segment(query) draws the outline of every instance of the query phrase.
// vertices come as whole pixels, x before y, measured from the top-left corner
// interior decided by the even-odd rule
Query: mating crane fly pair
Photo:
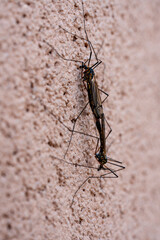
[[[102,105],[109,95],[99,88],[95,76],[94,69],[99,66],[102,62],[97,56],[93,46],[88,37],[85,24],[85,20],[84,7],[83,0],[81,0],[82,5],[83,23],[85,38],[79,36],[59,26],[65,32],[71,35],[77,39],[78,38],[88,43],[90,51],[89,58],[85,62],[83,61],[73,59],[69,59],[62,56],[51,44],[44,40],[45,43],[53,50],[54,50],[59,57],[66,61],[69,61],[81,63],[81,64],[78,68],[82,70],[81,75],[83,82],[88,94],[88,102],[82,110],[74,120],[73,127],[72,129],[68,128],[64,123],[59,120],[71,133],[71,135],[68,146],[63,159],[57,157],[52,155],[52,159],[57,159],[71,165],[82,167],[85,167],[98,170],[98,171],[103,170],[105,171],[108,170],[108,172],[102,175],[98,176],[93,175],[86,178],[78,188],[74,194],[72,200],[71,207],[75,197],[80,188],[90,179],[95,178],[116,178],[119,176],[115,173],[125,168],[120,161],[115,160],[107,156],[106,144],[106,140],[109,136],[112,130],[108,122],[105,118]],[[84,133],[86,135],[92,137],[97,138],[97,144],[95,152],[95,156],[99,164],[98,168],[88,166],[80,164],[68,162],[65,159],[71,143],[74,131],[75,133],[84,134],[82,132],[75,131],[75,126],[78,119],[82,113],[88,105],[89,104],[93,114],[95,121],[96,127],[98,131],[100,137],[96,137],[89,134]],[[94,54],[96,61],[92,66],[90,66],[92,54]],[[108,164],[113,165],[119,167],[119,168],[115,170],[105,165]],[[105,124],[107,124],[109,128],[109,131],[106,137],[105,135]],[[100,92],[104,93],[106,96],[102,102],[101,99]],[[99,141],[100,143],[99,151],[97,152]]]

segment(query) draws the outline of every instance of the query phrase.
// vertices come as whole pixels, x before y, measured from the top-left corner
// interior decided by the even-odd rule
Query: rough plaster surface
[[[72,119],[76,117],[87,101],[87,97],[81,81],[77,63],[70,63],[62,60],[43,42],[43,38],[51,43],[59,52],[71,58],[82,59],[87,59],[89,52],[87,45],[60,30],[59,25],[84,37],[81,3],[77,0],[63,1],[33,1],[29,0],[17,1],[1,1],[0,6],[0,131],[0,189],[1,193],[0,202],[0,240],[30,240],[77,239],[116,240],[123,239],[156,240],[160,239],[160,179],[159,175],[160,167],[159,159],[160,151],[160,124],[159,120],[160,114],[159,102],[160,98],[160,72],[159,68],[160,56],[160,4],[158,0],[134,1],[112,1],[98,0],[85,1],[86,25],[89,36],[96,50],[100,49],[99,56],[106,65],[105,72],[103,78],[103,65],[99,66],[96,71],[99,87],[108,92],[110,96],[104,105],[105,114],[112,127],[113,131],[107,144],[114,141],[108,155],[122,162],[127,168],[119,173],[119,178],[102,180],[94,179],[89,182],[78,192],[71,210],[70,205],[74,193],[81,182],[90,174],[98,174],[87,169],[77,168],[52,159],[50,155],[63,156],[71,133],[56,119],[60,118],[67,126],[72,127]],[[94,140],[83,135],[75,134],[67,157],[68,161],[98,166],[94,156],[95,144]],[[95,134],[93,118],[88,107],[77,124],[76,128],[84,132]],[[54,111],[55,117],[51,115],[49,111]]]

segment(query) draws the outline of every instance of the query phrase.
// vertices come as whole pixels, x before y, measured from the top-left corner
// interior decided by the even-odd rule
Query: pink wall
[[[44,39],[53,45],[59,52],[67,57],[83,60],[87,59],[89,50],[79,38],[75,42],[72,37],[59,29],[59,25],[84,37],[81,2],[77,0],[61,1],[27,1],[1,1],[0,6],[0,120],[0,144],[1,148],[0,155],[0,240],[14,239],[18,240],[33,239],[39,240],[68,239],[117,240],[121,239],[158,240],[160,235],[159,225],[160,221],[160,180],[159,176],[160,168],[159,158],[160,152],[160,140],[159,136],[160,128],[160,110],[159,106],[160,94],[160,69],[159,65],[160,59],[160,8],[159,1],[129,1],[125,0],[119,1],[92,0],[84,2],[86,17],[86,26],[90,40],[97,51],[103,43],[98,56],[107,65],[103,75],[103,64],[95,69],[98,84],[100,88],[109,93],[109,98],[104,104],[105,115],[113,130],[107,144],[113,142],[108,155],[122,162],[127,168],[119,173],[119,179],[93,179],[84,185],[76,195],[74,205],[70,208],[73,195],[81,183],[91,174],[98,174],[97,171],[71,166],[57,160],[53,160],[51,156],[63,157],[71,133],[58,121],[58,117],[68,126],[72,127],[72,120],[81,110],[87,101],[87,96],[80,77],[80,72],[76,67],[80,64],[63,61],[54,52],[50,55],[50,49],[43,41]],[[75,133],[66,160],[97,167],[98,165],[94,156],[96,141],[91,138]],[[88,107],[77,124],[76,129],[86,133],[95,134],[93,117]]]

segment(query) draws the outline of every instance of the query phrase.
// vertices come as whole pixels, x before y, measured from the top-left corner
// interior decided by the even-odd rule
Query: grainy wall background
[[[103,75],[103,65],[96,68],[97,80],[100,88],[108,92],[110,96],[104,104],[105,115],[112,127],[113,131],[107,144],[113,142],[108,155],[122,162],[127,168],[119,173],[119,178],[102,180],[94,179],[84,185],[77,194],[72,209],[70,205],[74,193],[82,181],[92,173],[89,169],[77,168],[54,159],[50,156],[63,157],[71,133],[58,121],[59,117],[67,126],[72,127],[72,119],[76,117],[87,101],[87,97],[81,81],[77,63],[62,61],[43,40],[49,41],[59,52],[67,57],[83,60],[88,58],[89,52],[87,44],[60,29],[59,25],[70,31],[84,37],[81,1],[77,0],[62,1],[58,0],[35,1],[29,0],[4,1],[0,1],[0,171],[0,240],[39,240],[68,239],[117,240],[121,239],[158,240],[160,235],[160,165],[159,161],[160,151],[160,109],[159,105],[160,95],[160,66],[160,0],[130,1],[125,0],[119,1],[95,0],[85,1],[86,28],[90,39],[106,67]],[[82,135],[74,134],[70,149],[66,157],[68,161],[77,162],[97,167],[97,163],[94,156],[96,142],[92,138]],[[87,133],[95,134],[93,118],[88,107],[81,117],[75,128]]]

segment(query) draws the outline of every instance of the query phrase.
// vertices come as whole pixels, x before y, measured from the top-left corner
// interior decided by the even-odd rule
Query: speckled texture
[[[52,240],[56,239],[113,240],[129,239],[146,240],[159,240],[160,232],[160,175],[160,156],[160,110],[159,106],[160,96],[160,72],[159,68],[160,56],[160,5],[158,0],[134,1],[114,1],[97,0],[85,1],[86,26],[90,40],[94,44],[96,51],[100,48],[99,56],[106,65],[105,72],[103,78],[103,65],[99,66],[96,71],[99,87],[108,92],[110,96],[104,105],[105,114],[112,127],[113,131],[107,144],[114,141],[108,155],[122,162],[127,168],[119,173],[119,178],[102,180],[94,179],[88,183],[78,192],[71,210],[70,205],[73,195],[79,185],[89,174],[90,170],[77,168],[52,159],[51,154],[62,158],[70,136],[70,132],[62,126],[57,119],[59,118],[68,126],[72,127],[72,120],[80,111],[88,100],[81,81],[77,63],[67,62],[59,58],[42,40],[48,41],[61,53],[71,58],[86,60],[89,52],[82,40],[76,39],[59,29],[59,25],[84,37],[82,10],[80,1],[76,0],[63,1],[57,0],[47,1],[1,1],[0,6],[0,127],[0,187],[1,191],[0,204],[0,240]],[[68,161],[76,162],[98,166],[94,156],[95,140],[75,133],[67,158]],[[77,125],[77,129],[90,133],[95,134],[93,118],[89,108],[84,112]],[[53,111],[55,117],[48,112]]]

